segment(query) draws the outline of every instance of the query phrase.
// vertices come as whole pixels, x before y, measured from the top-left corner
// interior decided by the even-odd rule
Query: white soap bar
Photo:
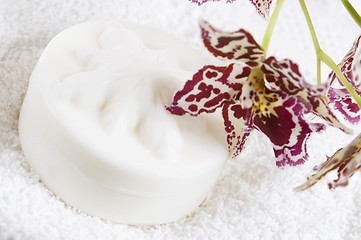
[[[227,158],[227,154],[221,121],[207,117],[174,116],[165,110],[164,104],[170,103],[174,94],[200,68],[204,65],[204,60],[197,53],[175,38],[145,26],[128,23],[102,22],[89,22],[69,28],[57,35],[48,45],[41,56],[32,74],[20,114],[19,129],[20,139],[24,153],[33,168],[49,188],[67,203],[89,214],[116,222],[132,224],[155,224],[169,222],[183,217],[197,207],[205,198],[215,183],[223,168]]]

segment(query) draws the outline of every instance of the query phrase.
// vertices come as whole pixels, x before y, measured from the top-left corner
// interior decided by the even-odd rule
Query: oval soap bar
[[[74,26],[58,34],[48,45],[41,56],[31,76],[28,89],[20,112],[19,131],[22,148],[27,159],[46,185],[65,202],[91,215],[116,222],[132,224],[154,224],[170,222],[185,216],[197,207],[205,198],[214,185],[222,170],[228,156],[225,144],[222,124],[219,119],[202,117],[174,116],[165,110],[164,105],[170,103],[174,94],[204,63],[203,58],[183,43],[168,35],[145,26],[129,23],[103,22],[89,22]]]

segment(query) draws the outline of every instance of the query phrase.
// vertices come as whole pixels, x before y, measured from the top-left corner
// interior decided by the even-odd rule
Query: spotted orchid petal
[[[317,98],[311,98],[309,99],[313,107],[313,108],[312,112],[317,116],[321,118],[327,122],[330,125],[334,127],[338,128],[342,131],[348,134],[352,134],[353,130],[345,125],[339,121],[337,117],[331,109],[326,103],[325,100]]]
[[[221,1],[219,0],[189,0],[193,3],[195,3],[199,5],[200,6],[205,3],[207,2],[211,2],[211,1],[215,2],[216,1]],[[235,1],[236,0],[228,0],[225,2],[230,3],[231,3]]]
[[[225,67],[220,67],[209,65],[204,67],[195,74],[191,80],[187,81],[183,89],[177,92],[174,97],[171,105],[166,106],[167,110],[176,115],[183,115],[187,113],[193,116],[196,116],[203,112],[209,113],[213,112],[218,108],[223,106],[227,102],[231,102],[238,97],[242,88],[242,83],[246,80],[251,70],[249,67],[237,64],[232,64]]]
[[[330,172],[337,169],[338,174],[338,178],[328,185],[330,189],[335,188],[339,186],[346,186],[349,180],[357,170],[358,172],[361,168],[361,134],[359,134],[354,140],[345,147],[340,149],[323,164],[321,166],[316,173],[308,177],[306,183],[303,184],[295,188],[296,191],[302,191],[307,189],[315,185],[318,181],[322,179]]]
[[[352,62],[351,73],[351,84],[358,93],[360,96],[361,94],[361,45],[358,45],[357,50],[354,56],[354,61]],[[360,43],[361,35],[358,39]]]
[[[254,39],[252,35],[246,31],[242,29],[234,32],[224,32],[219,30],[215,28],[205,21],[200,21],[201,34],[205,47],[215,56],[219,58],[224,59],[244,62],[248,65],[254,67],[260,64],[264,57],[264,52],[262,49]]]
[[[282,167],[287,164],[292,166],[304,163],[308,157],[306,146],[307,139],[312,132],[318,132],[324,129],[325,125],[318,123],[308,123],[304,118],[304,114],[305,114],[311,111],[311,105],[301,97],[297,96],[286,95],[285,93],[279,93],[278,98],[277,96],[278,101],[273,103],[268,106],[267,112],[256,114],[254,116],[254,124],[257,129],[265,134],[269,138],[273,145],[275,156],[277,160],[275,164],[279,167]]]
[[[355,89],[360,89],[361,87],[361,62],[360,64],[361,56],[361,44],[360,46],[361,38],[361,34],[354,42],[352,47],[346,55],[338,66],[343,74],[353,87]],[[332,84],[337,79],[342,86],[341,82],[338,78],[334,72],[333,72],[329,75],[329,79]]]
[[[237,157],[243,149],[245,143],[250,133],[253,129],[253,122],[252,113],[251,109],[243,109],[237,101],[233,103],[228,103],[224,104],[222,112],[227,138],[228,149],[231,154],[232,158]]]
[[[199,4],[197,5],[200,6],[203,4],[207,2],[214,1],[220,1],[218,0],[189,0],[193,3]]]
[[[357,104],[355,103],[350,95],[346,89],[342,89],[330,88],[327,94],[330,102],[329,103],[330,106],[337,110],[344,116],[347,121],[353,124],[358,124],[361,120],[361,112]]]
[[[268,20],[269,18],[270,8],[272,1],[273,0],[250,0],[250,1],[255,7],[259,15]],[[219,1],[221,0],[190,0],[190,1],[199,5],[200,7],[203,3],[214,1],[212,2]],[[228,0],[225,2],[230,3],[231,3],[235,1],[236,0]]]
[[[361,116],[361,111],[354,100],[343,85],[334,72],[329,75],[330,82],[334,83],[336,78],[342,87],[338,88],[330,87],[330,88],[327,94],[330,100],[330,105],[332,106],[342,114],[346,120],[353,124],[357,124],[361,121],[360,114]],[[356,39],[351,49],[346,55],[339,65],[340,69],[346,78],[359,96],[361,96],[361,46],[360,44],[361,40],[361,36]]]
[[[276,91],[282,91],[292,95],[295,95],[301,92],[305,92],[307,95],[321,97],[325,95],[327,90],[328,86],[327,84],[314,85],[309,84],[304,78],[300,72],[299,68],[297,64],[288,59],[278,60],[274,57],[270,57],[263,61],[263,64],[261,68],[265,75],[265,81],[269,88]]]
[[[252,4],[256,7],[256,9],[260,16],[261,16],[265,19],[268,19],[269,17],[270,8],[272,1],[273,0],[250,0]]]
[[[330,125],[339,129],[347,133],[353,133],[352,129],[351,129],[340,122],[329,106],[326,105],[324,97],[329,86],[327,83],[316,85],[311,85],[304,79],[299,70],[298,65],[287,59],[277,61],[273,56],[264,61],[261,68],[265,75],[265,81],[267,86],[274,91],[281,91],[293,95],[301,96],[312,105],[312,112],[324,120]]]

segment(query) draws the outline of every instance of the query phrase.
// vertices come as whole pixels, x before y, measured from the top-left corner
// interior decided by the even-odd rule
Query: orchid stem
[[[317,84],[321,84],[321,60],[317,55]]]
[[[316,33],[314,28],[304,0],[299,0],[302,9],[308,25],[313,42],[317,57],[317,80],[319,84],[321,81],[321,61],[331,68],[340,80],[350,94],[354,99],[358,105],[361,110],[361,98],[357,93],[350,83],[348,81],[339,68],[333,61],[321,48],[318,41]]]
[[[279,14],[280,11],[282,6],[285,1],[286,0],[279,0],[276,2],[276,6],[269,21],[267,28],[265,32],[263,40],[261,46],[264,51],[265,57],[267,53],[267,52],[271,37],[275,27]]]
[[[341,1],[346,9],[349,13],[350,15],[358,26],[361,28],[361,17],[351,4],[348,0],[341,0]]]
[[[303,11],[305,17],[307,22],[312,39],[314,47],[317,53],[318,50],[320,50],[320,47],[315,30],[308,11],[305,3],[304,0],[299,0],[299,2]]]
[[[314,47],[316,52],[317,58],[317,83],[320,84],[321,82],[321,60],[318,54],[317,53],[320,49],[321,51],[320,45],[318,41],[316,33],[311,20],[309,13],[305,4],[304,0],[300,0],[299,2],[303,11],[305,17],[310,31]]]

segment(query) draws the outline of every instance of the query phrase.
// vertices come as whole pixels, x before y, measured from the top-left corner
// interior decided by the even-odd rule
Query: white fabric
[[[349,141],[352,137],[330,128],[324,133],[311,137],[308,147],[310,155],[309,161],[304,165],[283,170],[277,169],[270,144],[264,136],[258,133],[252,134],[244,151],[238,159],[229,162],[213,191],[202,205],[186,218],[172,223],[154,226],[130,226],[123,224],[114,224],[85,214],[67,205],[49,191],[25,159],[20,146],[17,129],[18,115],[31,72],[43,50],[52,37],[67,27],[89,20],[124,20],[145,24],[167,32],[181,39],[213,61],[211,57],[201,45],[197,23],[199,18],[204,18],[217,27],[227,30],[235,30],[241,27],[248,29],[260,43],[267,23],[258,17],[252,5],[246,0],[239,0],[230,5],[224,2],[208,3],[201,7],[186,0],[102,0],[67,1],[59,0],[1,0],[0,5],[0,239],[359,239],[361,235],[361,179],[358,172],[352,179],[348,187],[329,191],[325,180],[310,190],[299,193],[291,189],[303,182],[314,166],[324,161],[326,155],[330,155]],[[270,45],[269,54],[281,58],[290,58],[299,63],[301,70],[309,80],[315,82],[315,54],[304,18],[296,0],[288,0],[283,8]],[[318,0],[307,1],[322,47],[336,62],[340,61],[361,31],[348,15],[339,1]],[[355,7],[361,12],[361,1],[354,0]],[[323,77],[330,71],[324,66]]]

